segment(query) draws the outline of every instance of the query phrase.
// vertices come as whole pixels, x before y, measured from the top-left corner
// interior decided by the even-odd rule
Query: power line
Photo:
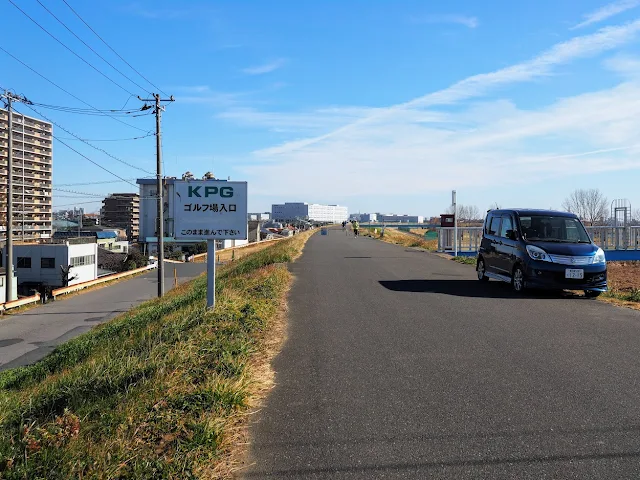
[[[97,52],[89,45],[76,34],[63,22],[52,12],[39,0],[35,0],[66,29],[95,54],[117,72],[136,86],[144,91],[150,92],[122,72],[113,65],[103,57]]]
[[[80,205],[85,204],[102,203],[102,200],[96,200],[94,201],[78,202],[66,204],[58,205],[54,205],[54,208],[58,208],[70,206]]]
[[[56,187],[52,187],[52,190],[57,191],[74,194],[76,195],[80,195],[88,197],[97,197],[104,198],[104,196],[100,194],[89,193],[83,192],[79,192],[74,190],[70,190]]]
[[[159,88],[137,70],[119,54],[88,24],[69,4],[66,0],[62,0],[72,12],[93,32],[105,45],[136,73],[156,89],[162,93],[166,96],[169,96]]]
[[[83,186],[107,184],[120,183],[123,181],[121,180],[110,180],[106,181],[90,182],[78,183],[56,184],[57,188],[58,187]],[[137,179],[133,178],[129,178],[131,179],[124,179],[127,181],[134,181]]]
[[[28,108],[63,130],[64,131],[82,142],[98,151],[102,152],[111,158],[125,165],[138,170],[144,172],[148,174],[153,174],[153,173],[142,168],[134,165],[119,158],[111,154],[105,150],[99,147],[93,145],[87,141],[81,138],[70,131],[56,122],[50,119],[44,115],[36,109],[29,105],[24,105]],[[54,136],[57,140],[61,141],[59,138]]]
[[[67,113],[101,116],[117,116],[121,117],[132,116],[131,114],[139,112],[141,109],[133,110],[104,110],[94,111],[90,109],[75,107],[59,106],[33,102],[33,104],[40,107]]]
[[[151,133],[142,136],[125,138],[113,139],[84,139],[85,141],[102,142],[124,141],[135,140],[146,138],[150,137],[155,136],[155,133]],[[68,140],[79,140],[76,138],[67,138],[59,137]]]
[[[41,25],[23,10],[12,0],[8,0],[10,3],[41,29],[57,42],[74,55],[94,70],[118,87],[127,93],[133,95],[132,93],[93,65],[78,54],[72,49],[65,44]]]
[[[91,159],[75,149],[63,141],[59,139],[53,134],[52,137],[80,156],[84,158],[101,169],[121,180],[126,183],[130,184],[136,188],[140,188],[137,185],[133,184],[111,171],[101,165],[97,162]]]
[[[11,57],[22,65],[54,86],[82,103],[88,106],[92,109],[98,112],[104,112],[93,106],[57,84],[28,65],[17,57],[12,54],[5,49],[0,45],[0,49],[6,54]],[[148,131],[130,124],[119,119],[112,115],[105,115],[122,124],[146,133],[149,132]]]

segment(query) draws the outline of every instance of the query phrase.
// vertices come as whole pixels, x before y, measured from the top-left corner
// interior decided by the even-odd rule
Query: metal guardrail
[[[13,301],[0,304],[0,313],[10,309],[19,307],[33,303],[39,302],[41,298],[40,294],[36,293],[35,295],[18,299]]]
[[[65,295],[71,293],[96,285],[122,278],[153,269],[157,268],[157,264],[156,263],[128,271],[115,274],[103,276],[93,280],[80,283],[71,286],[54,289],[51,293],[54,298],[61,295]]]
[[[458,252],[477,252],[479,249],[482,237],[483,227],[458,227]],[[454,251],[454,227],[441,227],[437,229],[438,233],[438,243],[437,252],[443,252]]]
[[[600,246],[603,250],[608,251],[622,250],[623,251],[640,251],[640,226],[617,227],[607,226],[595,226],[593,227],[585,227],[590,236],[596,245]],[[463,253],[476,252],[478,251],[482,237],[483,227],[458,227],[458,251]],[[449,252],[454,250],[454,227],[441,227],[437,229],[438,233],[438,252]]]

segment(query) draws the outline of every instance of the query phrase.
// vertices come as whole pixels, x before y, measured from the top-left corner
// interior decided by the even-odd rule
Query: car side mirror
[[[506,233],[507,238],[511,240],[517,240],[517,234],[515,230],[507,230]]]

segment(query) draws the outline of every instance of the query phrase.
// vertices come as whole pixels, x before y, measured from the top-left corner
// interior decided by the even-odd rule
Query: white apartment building
[[[75,244],[69,241],[61,243],[14,244],[14,264],[18,285],[27,284],[41,284],[55,288],[63,286],[61,268],[71,265],[69,286],[88,281],[94,280],[98,277],[97,262],[98,246],[95,241]],[[5,258],[4,248],[1,257]]]
[[[347,206],[332,205],[310,204],[305,202],[286,202],[283,204],[272,204],[272,219],[276,221],[291,222],[300,219],[308,220],[314,222],[340,223],[349,219]]]
[[[13,112],[13,193],[14,215],[13,221],[14,239],[25,240],[51,237],[52,230],[52,123],[40,120]],[[7,180],[8,176],[7,166],[8,148],[8,111],[0,109],[0,241],[6,239]]]

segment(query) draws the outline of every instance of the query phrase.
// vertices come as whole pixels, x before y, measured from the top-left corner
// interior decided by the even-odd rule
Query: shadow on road
[[[482,283],[476,280],[450,280],[428,279],[426,280],[401,280],[387,281],[385,280],[378,282],[384,287],[392,291],[418,293],[437,293],[455,296],[478,298],[518,298],[529,297],[546,299],[571,298],[580,298],[568,292],[543,291],[527,291],[526,294],[518,294],[510,290],[509,285],[500,282]]]

